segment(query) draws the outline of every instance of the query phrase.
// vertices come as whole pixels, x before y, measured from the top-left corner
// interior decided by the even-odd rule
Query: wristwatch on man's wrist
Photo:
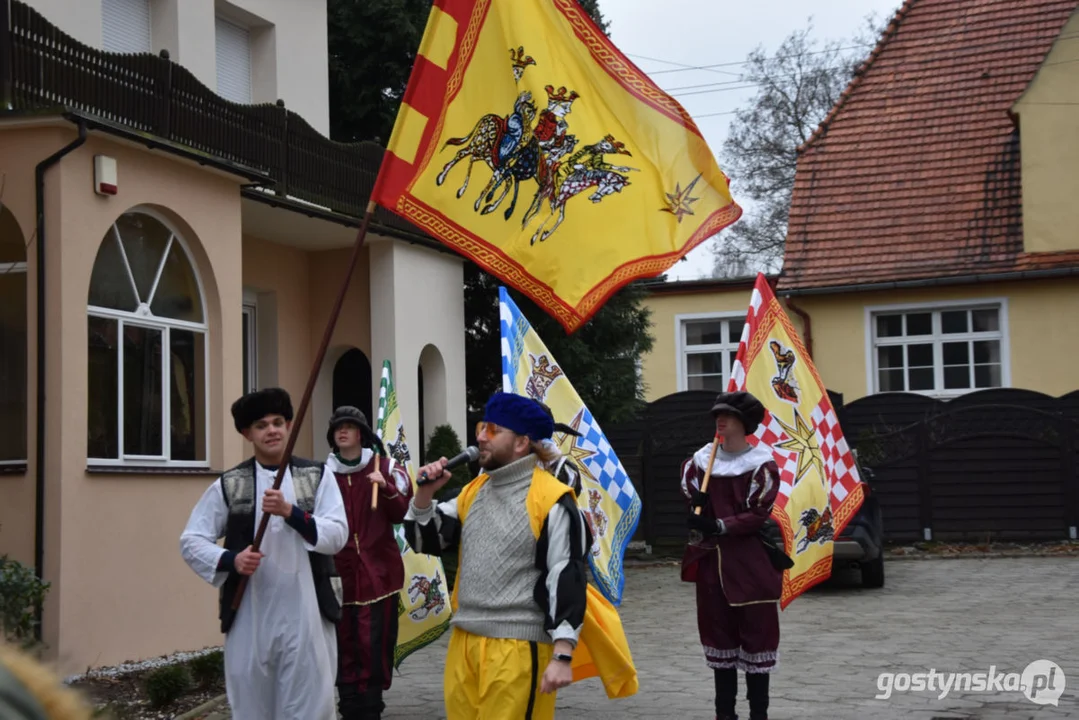
[[[564,653],[555,653],[552,658],[557,661],[569,663],[572,662],[572,655]]]

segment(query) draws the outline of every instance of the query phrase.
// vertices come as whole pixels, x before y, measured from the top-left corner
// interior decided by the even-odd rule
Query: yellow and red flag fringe
[[[765,419],[749,442],[770,445],[780,470],[780,491],[772,514],[781,527],[787,551],[795,565],[784,572],[781,607],[785,607],[804,591],[830,576],[834,542],[862,504],[864,493],[858,470],[825,387],[798,334],[763,275],[757,276],[728,390],[746,390],[759,399],[768,411]]]
[[[404,218],[531,298],[572,332],[596,312],[615,291],[634,280],[661,274],[697,245],[737,220],[742,210],[731,198],[727,180],[691,117],[617,49],[574,0],[435,0],[373,194],[374,201]]]

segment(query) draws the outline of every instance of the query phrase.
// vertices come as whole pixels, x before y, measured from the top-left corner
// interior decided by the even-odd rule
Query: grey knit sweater
[[[458,611],[451,622],[469,632],[488,637],[517,639],[550,643],[550,637],[544,628],[543,613],[534,600],[534,590],[541,573],[534,564],[536,541],[531,529],[526,508],[526,498],[536,464],[534,456],[528,456],[490,473],[489,479],[477,493],[469,511],[468,521],[462,526],[460,582],[458,589]]]
[[[531,455],[489,473],[489,478],[474,497],[465,522],[459,523],[455,499],[418,510],[414,498],[404,522],[406,538],[416,552],[436,555],[453,551],[460,542],[458,609],[450,622],[461,629],[480,636],[548,643],[563,639],[575,645],[583,622],[586,602],[585,558],[589,545],[584,518],[568,496],[551,508],[537,541],[531,530],[526,502],[538,457]]]

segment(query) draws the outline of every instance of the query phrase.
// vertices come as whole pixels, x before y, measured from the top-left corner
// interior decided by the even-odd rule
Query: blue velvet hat
[[[519,435],[527,436],[534,441],[550,438],[553,432],[553,420],[538,402],[527,397],[509,393],[497,392],[488,400],[483,420],[510,430]]]

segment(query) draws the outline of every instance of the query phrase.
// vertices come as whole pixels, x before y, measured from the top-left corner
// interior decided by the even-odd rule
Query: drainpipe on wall
[[[78,137],[73,141],[39,163],[35,168],[36,218],[36,285],[37,341],[36,345],[37,361],[36,394],[35,511],[35,573],[39,579],[44,579],[44,507],[45,485],[45,406],[46,399],[45,356],[45,249],[46,239],[44,185],[44,175],[47,170],[86,141],[86,125],[80,121],[78,125]],[[39,602],[35,608],[35,638],[40,641],[42,637],[42,623],[43,607]]]

